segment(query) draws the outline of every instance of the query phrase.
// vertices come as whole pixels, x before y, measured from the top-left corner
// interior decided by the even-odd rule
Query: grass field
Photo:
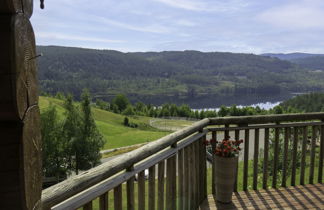
[[[137,116],[133,117],[129,117],[130,122],[138,124],[138,128],[133,128],[127,127],[123,125],[124,116],[95,108],[92,108],[94,118],[99,130],[103,135],[106,142],[103,149],[109,149],[132,145],[142,143],[149,142],[157,139],[169,134],[169,132],[161,131],[148,125],[151,118],[147,117]],[[65,110],[63,107],[63,101],[58,99],[46,97],[40,97],[39,103],[41,112],[45,109],[51,104],[55,105],[57,109],[59,116],[63,121],[64,115]]]

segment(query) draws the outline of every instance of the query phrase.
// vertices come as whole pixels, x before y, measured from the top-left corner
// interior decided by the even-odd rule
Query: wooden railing
[[[206,138],[222,139],[226,136],[233,136],[233,139],[244,139],[244,147],[242,157],[238,166],[240,170],[235,185],[235,190],[241,190],[258,189],[258,185],[264,188],[282,186],[286,186],[289,173],[290,185],[296,185],[297,174],[299,178],[299,184],[322,182],[324,139],[324,113],[311,113],[307,114],[274,115],[264,116],[231,117],[204,119],[188,127],[171,134],[83,173],[62,182],[43,191],[42,198],[43,209],[77,209],[81,207],[87,210],[93,208],[93,201],[98,198],[99,209],[108,209],[108,200],[112,200],[109,206],[118,209],[168,209],[172,210],[179,209],[197,209],[199,205],[207,196],[207,187],[214,193],[214,175],[215,168],[213,163],[211,169],[207,169],[206,160],[206,147],[205,142]],[[207,173],[211,173],[211,190],[207,182]],[[312,139],[309,146],[308,144],[309,131]],[[292,167],[288,168],[287,163],[292,160]],[[318,140],[320,141],[319,149],[315,148]],[[254,144],[252,154],[249,146]],[[280,161],[280,154],[283,154],[283,161]],[[108,195],[113,195],[113,199],[108,199]],[[293,151],[287,151],[290,145]],[[278,147],[283,141],[283,148]],[[145,171],[148,171],[147,181]],[[264,167],[259,167],[261,162]],[[308,179],[304,180],[307,173]],[[277,182],[281,177],[281,183]],[[215,145],[211,145],[213,150]]]
[[[317,182],[322,183],[323,166],[324,134],[324,113],[309,113],[307,114],[272,115],[262,116],[232,117],[210,119],[210,125],[217,125],[217,127],[209,128],[213,139],[221,140],[229,136],[236,140],[240,139],[244,139],[243,153],[241,159],[242,171],[238,170],[235,186],[233,190],[237,191],[240,185],[244,191],[250,189],[257,190],[259,184],[264,190],[270,187],[275,188],[279,186],[286,187],[289,173],[290,183],[287,185],[296,186],[298,180],[301,185],[305,184],[305,179],[306,167],[308,170],[308,183],[313,184],[315,172],[315,161],[318,166]],[[215,192],[214,185],[215,181],[214,179],[215,167],[213,163],[212,172],[212,191]],[[317,140],[319,145],[318,159],[315,159],[316,149],[315,150]],[[249,151],[251,143],[253,146],[253,151]],[[291,162],[291,168],[288,168],[288,162]],[[282,143],[283,148],[279,148],[279,143]],[[297,153],[301,158],[297,161]],[[260,149],[261,141],[264,148]],[[277,183],[280,177],[282,183]],[[212,144],[213,151],[216,144]],[[283,156],[281,162],[279,156]],[[242,180],[238,180],[241,174]],[[299,180],[295,179],[299,174]],[[272,179],[269,184],[269,177]],[[269,154],[273,154],[270,159]],[[297,175],[297,165],[299,169]],[[251,174],[248,169],[252,169]],[[310,143],[307,142],[310,137]],[[290,144],[291,150],[288,150]],[[253,163],[252,167],[248,166]],[[308,160],[306,165],[306,159]]]
[[[206,151],[204,143],[206,136],[206,132],[202,129],[209,124],[210,119],[204,119],[188,127],[157,140],[131,152],[110,161],[83,173],[62,182],[43,191],[42,196],[42,201],[43,209],[76,209],[80,207],[84,209],[92,209],[92,201],[99,197],[99,209],[108,209],[108,200],[107,196],[109,191],[113,191],[114,198],[113,207],[118,210],[125,209],[135,209],[135,204],[134,181],[137,176],[137,189],[138,209],[144,210],[146,207],[146,200],[148,200],[148,209],[155,209],[157,204],[157,209],[168,209],[173,210],[177,208],[194,209],[207,197],[206,184]],[[126,199],[122,198],[122,189],[126,181]],[[147,183],[145,176],[146,168],[149,171]],[[148,192],[146,197],[146,185],[148,185]],[[156,193],[156,181],[157,183],[157,196]]]

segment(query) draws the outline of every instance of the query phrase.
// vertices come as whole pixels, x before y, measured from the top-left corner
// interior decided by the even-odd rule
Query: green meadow
[[[159,130],[150,126],[149,122],[151,118],[139,116],[129,117],[130,122],[137,124],[138,126],[137,128],[133,128],[127,127],[123,125],[124,118],[125,116],[106,111],[96,108],[92,108],[92,111],[94,118],[99,130],[104,137],[106,141],[103,150],[110,149],[127,146],[142,143],[153,141],[162,137],[170,133],[168,132]],[[39,104],[41,113],[45,109],[51,104],[55,105],[58,112],[59,117],[64,121],[64,114],[65,110],[63,106],[64,101],[54,98],[41,96],[39,99]]]

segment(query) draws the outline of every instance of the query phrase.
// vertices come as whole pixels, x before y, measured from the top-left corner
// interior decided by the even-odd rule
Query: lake
[[[183,104],[187,104],[193,109],[218,109],[221,105],[230,106],[234,105],[241,106],[259,106],[260,108],[269,109],[279,104],[278,103],[291,98],[295,95],[287,93],[288,94],[272,95],[265,96],[255,95],[229,96],[224,96],[208,95],[191,98],[181,98],[173,96],[138,96],[134,97],[130,96],[129,97],[132,102],[141,101],[147,104],[152,104],[158,106],[167,103],[173,103],[179,105]]]

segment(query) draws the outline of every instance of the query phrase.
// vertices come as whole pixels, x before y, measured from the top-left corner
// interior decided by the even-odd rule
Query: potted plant
[[[240,145],[244,140],[230,140],[230,137],[229,137],[217,142],[215,139],[211,139],[210,142],[211,144],[215,144],[214,151],[210,151],[214,154],[213,162],[215,169],[215,188],[216,200],[222,203],[230,203],[232,200],[232,195],[234,188],[235,181],[237,170],[239,151],[241,150]],[[210,146],[210,150],[212,150]]]

